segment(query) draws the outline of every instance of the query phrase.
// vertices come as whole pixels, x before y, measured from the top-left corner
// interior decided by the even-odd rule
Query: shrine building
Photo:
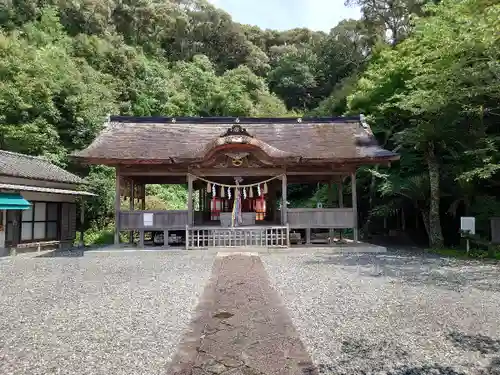
[[[311,233],[319,229],[331,231],[352,228],[352,242],[358,242],[358,222],[356,190],[356,170],[363,165],[387,165],[399,159],[398,155],[380,147],[362,116],[327,118],[288,118],[178,117],[137,117],[111,116],[98,136],[87,148],[72,155],[82,163],[107,165],[116,169],[116,191],[115,214],[116,220],[115,245],[120,243],[120,232],[138,233],[139,245],[144,246],[144,232],[161,233],[166,246],[180,241],[187,249],[212,247],[261,246],[289,246],[292,233],[300,233],[305,243],[311,243]],[[188,193],[186,210],[145,211],[145,186],[149,184],[186,184]],[[295,184],[329,184],[328,202],[307,207],[289,207],[288,187]]]

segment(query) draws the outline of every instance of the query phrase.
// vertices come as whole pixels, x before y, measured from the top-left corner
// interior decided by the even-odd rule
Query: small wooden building
[[[76,233],[77,215],[76,202],[78,197],[89,196],[94,194],[79,190],[84,181],[76,175],[70,173],[42,158],[30,156],[12,152],[0,151],[0,255],[6,255],[21,249],[38,249],[48,247],[56,247],[66,248],[72,246]]]
[[[362,117],[312,118],[197,118],[135,117],[113,116],[109,118],[104,129],[89,147],[73,155],[84,163],[109,165],[116,168],[116,193],[130,202],[128,210],[121,210],[120,199],[116,201],[116,225],[115,242],[119,243],[119,231],[162,231],[166,240],[172,232],[182,231],[187,248],[229,246],[288,246],[291,231],[302,231],[308,243],[311,237],[311,229],[353,228],[354,242],[358,240],[356,185],[356,169],[362,164],[386,164],[398,159],[398,155],[379,147],[368,125],[362,121]],[[187,210],[178,211],[144,211],[145,184],[188,184]],[[339,197],[331,197],[327,206],[311,208],[289,208],[287,202],[288,185],[304,183],[338,185]],[[350,202],[344,202],[343,186],[349,179],[353,193]]]

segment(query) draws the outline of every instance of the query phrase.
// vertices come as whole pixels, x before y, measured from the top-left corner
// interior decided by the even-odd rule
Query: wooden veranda
[[[354,242],[358,241],[356,170],[362,164],[388,163],[399,158],[396,154],[382,149],[377,145],[369,128],[360,118],[269,119],[251,118],[162,118],[112,117],[96,140],[86,149],[75,154],[81,161],[114,166],[116,171],[116,197],[115,211],[116,217],[115,243],[119,244],[121,231],[139,232],[140,245],[144,245],[144,232],[162,232],[166,246],[172,236],[182,239],[186,248],[241,246],[289,246],[292,232],[304,232],[305,243],[310,243],[312,229],[326,229],[331,230],[352,228]],[[187,184],[188,196],[185,210],[165,211],[145,211],[145,186],[149,184]],[[287,203],[288,186],[292,184],[328,184],[330,188],[327,205],[313,208],[290,208]],[[350,199],[345,199],[345,190],[351,190]],[[128,202],[127,210],[122,207],[122,199]],[[351,184],[350,189],[344,189],[347,183]]]

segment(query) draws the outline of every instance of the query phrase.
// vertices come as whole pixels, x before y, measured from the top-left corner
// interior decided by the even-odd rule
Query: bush
[[[84,232],[84,245],[89,246],[110,245],[114,243],[114,224],[111,224],[101,229],[93,227]],[[122,233],[121,232],[120,237],[121,242],[124,243],[128,241],[128,234]],[[80,233],[81,232],[77,232],[75,241],[75,245],[79,245]]]
[[[470,259],[493,259],[500,260],[500,246],[497,245],[495,246],[492,245],[489,249],[471,248],[468,254],[465,249],[450,248],[438,249],[428,249],[427,252],[436,254],[447,257],[459,258]]]

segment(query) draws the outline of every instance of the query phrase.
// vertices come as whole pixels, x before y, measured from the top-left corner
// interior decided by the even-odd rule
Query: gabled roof
[[[3,176],[17,177],[37,180],[41,180],[66,183],[79,184],[84,183],[84,182],[81,178],[53,164],[47,160],[40,157],[31,156],[18,153],[0,150],[0,177]]]
[[[303,161],[311,160],[328,161],[356,161],[361,162],[375,159],[380,161],[398,159],[398,154],[380,148],[367,124],[362,123],[360,116],[352,117],[322,118],[239,118],[229,117],[201,118],[137,117],[114,116],[110,118],[105,128],[87,148],[72,155],[92,163],[149,162],[173,163],[195,161],[203,159],[210,149],[229,143],[251,144],[263,150],[269,157],[277,160],[294,158]]]

